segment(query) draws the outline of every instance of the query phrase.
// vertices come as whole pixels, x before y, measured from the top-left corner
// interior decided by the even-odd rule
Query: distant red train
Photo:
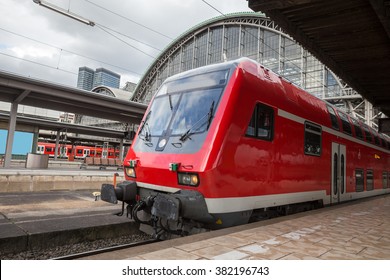
[[[119,158],[119,150],[115,150],[112,146],[105,148],[102,146],[90,146],[74,145],[74,146],[67,144],[66,145],[60,144],[58,150],[57,156],[60,158],[65,158],[67,159],[72,156],[76,159],[83,159],[86,157],[96,157],[115,158]],[[37,153],[42,154],[48,154],[49,156],[54,158],[55,152],[55,143],[38,142]]]
[[[141,229],[153,233],[162,239],[171,234],[185,235],[207,229],[214,229],[247,223],[248,221],[276,216],[361,198],[389,193],[390,159],[390,142],[387,136],[379,134],[358,120],[290,83],[252,60],[241,59],[236,61],[199,68],[168,78],[155,95],[146,112],[137,134],[124,162],[126,181],[115,186],[107,184],[102,185],[101,199],[114,203],[121,201],[127,203],[131,215],[142,225]]]

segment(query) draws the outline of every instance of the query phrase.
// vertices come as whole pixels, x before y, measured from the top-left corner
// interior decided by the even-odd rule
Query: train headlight
[[[135,178],[136,176],[135,169],[131,167],[125,167],[125,171],[127,176]]]
[[[190,173],[180,173],[179,171],[178,176],[178,182],[180,185],[193,186],[198,186],[199,184],[199,179],[198,174]]]

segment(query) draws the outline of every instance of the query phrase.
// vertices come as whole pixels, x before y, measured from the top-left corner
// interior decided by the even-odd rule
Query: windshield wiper
[[[213,117],[213,113],[215,101],[213,101],[210,108],[208,115],[207,129],[205,130],[208,130],[211,123]]]
[[[183,142],[191,135],[194,133],[193,129],[203,120],[207,117],[207,130],[208,130],[212,120],[214,107],[215,101],[213,101],[211,105],[208,113],[202,117],[193,125],[185,132],[180,136],[179,140]]]
[[[145,129],[145,136],[144,138],[140,137],[139,138],[144,141],[150,142],[151,140],[151,135],[149,126],[148,121],[148,120],[150,116],[151,112],[150,110],[142,123],[142,126],[139,133],[141,136],[141,132]]]

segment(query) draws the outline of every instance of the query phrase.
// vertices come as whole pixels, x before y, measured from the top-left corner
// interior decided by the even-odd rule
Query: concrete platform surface
[[[76,243],[87,240],[92,240],[102,237],[115,237],[131,233],[130,228],[131,220],[113,215],[121,210],[121,205],[115,205],[109,204],[100,200],[96,201],[91,191],[52,191],[49,192],[0,193],[0,252],[4,253],[9,252],[20,252],[29,249],[37,249]]]
[[[105,170],[101,170],[97,167],[92,167],[85,170],[74,168],[62,168],[58,166],[46,169],[34,169],[18,168],[16,167],[7,169],[3,168],[0,168],[0,193],[9,192],[37,192],[59,190],[100,190],[101,185],[105,183],[113,183],[115,173],[116,175],[116,181],[119,182],[124,180],[124,175],[123,170],[118,170],[115,168],[108,168]]]
[[[273,219],[237,227],[195,235],[134,248],[88,257],[90,259],[174,260],[183,259],[237,260],[241,259],[294,260],[308,259],[313,260],[390,260],[390,194],[373,198],[347,203],[340,205]]]

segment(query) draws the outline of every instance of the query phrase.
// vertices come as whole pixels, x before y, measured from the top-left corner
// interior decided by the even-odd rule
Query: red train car
[[[83,159],[86,157],[98,157],[115,158],[119,158],[119,150],[116,150],[112,147],[103,148],[102,146],[89,146],[77,145],[73,146],[68,144],[65,145],[61,144],[60,143],[57,156],[60,158],[64,158],[68,159],[69,157],[73,155],[75,159]],[[48,154],[50,158],[54,158],[55,152],[55,143],[39,142],[37,146],[37,153],[42,154]]]
[[[213,229],[243,224],[254,218],[264,218],[370,196],[385,194],[390,192],[389,142],[387,138],[329,104],[309,94],[250,59],[241,59],[236,61],[199,68],[168,78],[155,95],[147,110],[138,132],[124,162],[126,180],[115,187],[106,183],[102,187],[102,200],[114,203],[121,201],[128,204],[133,218],[142,224],[142,230],[152,229],[159,238],[169,234],[186,234],[199,231],[205,228]]]

